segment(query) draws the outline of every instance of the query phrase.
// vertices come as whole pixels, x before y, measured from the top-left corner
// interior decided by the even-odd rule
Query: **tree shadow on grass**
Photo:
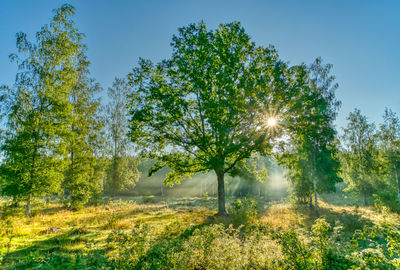
[[[299,205],[294,208],[303,218],[303,227],[307,230],[311,230],[312,226],[314,225],[317,218],[325,218],[330,225],[335,226],[342,226],[342,234],[346,239],[350,239],[353,235],[355,231],[361,229],[366,225],[372,225],[373,223],[371,220],[365,217],[360,214],[349,211],[343,209],[339,211],[335,211],[331,208],[327,207],[321,207],[319,213],[320,211],[320,216],[318,217],[313,209],[308,206],[304,205]]]
[[[150,248],[142,254],[140,255],[138,259],[131,262],[123,260],[119,262],[115,262],[116,269],[173,269],[175,264],[181,262],[171,262],[169,255],[174,254],[183,250],[184,243],[198,230],[204,228],[208,224],[198,224],[196,225],[189,226],[184,229],[174,228],[172,225],[172,230],[167,227],[162,234],[152,242]],[[134,254],[135,250],[126,249],[125,255],[123,252],[123,258],[130,258],[130,254]]]
[[[47,207],[40,209],[38,209],[33,211],[33,215],[39,215],[37,214],[46,215],[53,215],[58,214],[62,211],[70,211],[70,210],[65,208],[64,206],[60,205],[58,206]]]
[[[68,263],[68,260],[75,261],[79,257],[81,261],[86,256],[91,256],[96,253],[97,255],[103,253],[103,249],[92,249],[87,255],[83,255],[82,251],[76,250],[69,250],[68,247],[80,244],[95,244],[92,238],[92,233],[88,231],[84,226],[79,228],[74,228],[67,232],[57,234],[45,240],[34,241],[30,246],[14,251],[10,252],[7,254],[3,255],[2,262],[4,266],[8,266],[12,269],[29,269],[36,268],[41,265],[55,263],[55,266],[46,266],[46,269],[66,269],[65,266],[57,266],[57,261],[62,260],[60,261]]]

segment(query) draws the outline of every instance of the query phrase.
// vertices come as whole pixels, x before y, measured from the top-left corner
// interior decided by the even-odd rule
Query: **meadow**
[[[261,198],[228,198],[228,217],[216,217],[216,197],[173,198],[152,196],[105,198],[101,204],[76,211],[67,210],[60,199],[36,200],[32,218],[24,217],[24,207],[8,207],[6,199],[2,199],[0,243],[0,262],[3,269],[398,269],[400,245],[400,216],[382,209],[380,213],[373,207],[360,207],[356,199],[346,199],[344,194],[337,193],[320,196],[336,204],[321,203],[320,218],[316,217],[315,212],[306,205],[297,205],[282,201],[269,202]]]

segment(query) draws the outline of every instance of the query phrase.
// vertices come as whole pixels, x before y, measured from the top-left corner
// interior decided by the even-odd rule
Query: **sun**
[[[275,126],[277,124],[277,120],[273,117],[270,117],[269,119],[268,117],[267,124],[270,128],[271,127]]]

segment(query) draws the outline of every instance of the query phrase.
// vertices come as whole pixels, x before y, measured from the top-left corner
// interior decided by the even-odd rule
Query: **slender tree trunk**
[[[224,180],[224,173],[222,167],[221,169],[215,170],[217,176],[218,184],[218,215],[222,216],[226,216],[227,214],[225,206],[225,199]]]
[[[315,210],[317,217],[319,217],[319,212],[318,199],[318,195],[316,185],[316,180],[314,180],[313,183],[314,194]]]
[[[365,193],[364,191],[363,196],[364,202],[364,206],[367,206],[368,204],[366,191]]]
[[[397,168],[395,164],[394,167],[395,177],[396,181],[398,194],[398,199],[400,203],[400,185],[398,177]]]
[[[71,165],[70,180],[68,181],[74,181],[74,168],[75,170],[74,163],[75,159],[74,158],[74,151],[72,150],[73,148],[71,148],[70,157],[71,161]],[[73,192],[74,192],[72,187],[70,187],[70,209],[73,210],[74,210],[74,201]],[[74,129],[74,126],[72,126],[72,129]],[[72,147],[73,147],[74,142],[73,144],[72,142]]]
[[[74,191],[70,190],[70,210],[74,210],[75,205],[74,201],[73,192]]]
[[[111,200],[114,200],[117,188],[117,180],[118,182],[117,176],[117,172],[118,166],[117,162],[118,162],[116,154],[116,151],[114,151],[114,154],[112,168],[112,183],[110,183],[111,195]],[[114,149],[116,149],[116,145],[115,143]]]
[[[29,195],[27,200],[26,211],[26,216],[31,217],[31,195]]]
[[[311,192],[310,191],[309,200],[309,207],[312,208],[313,208],[313,198],[311,197],[313,197]]]
[[[114,146],[113,165],[112,177],[111,190],[111,199],[114,200],[115,195],[117,191],[118,183],[120,179],[119,180],[117,174],[118,166],[118,162],[120,162],[120,160],[118,160],[118,151],[117,153],[118,145],[118,139],[119,139],[116,132],[113,134],[114,138]]]

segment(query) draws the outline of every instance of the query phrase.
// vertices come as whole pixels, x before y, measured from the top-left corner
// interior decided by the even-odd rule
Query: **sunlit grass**
[[[5,213],[3,207],[1,226],[6,229],[0,234],[0,257],[6,258],[5,265],[13,265],[19,261],[29,260],[30,256],[55,252],[66,254],[77,254],[93,252],[100,252],[107,257],[118,256],[118,252],[107,243],[107,239],[112,232],[122,232],[129,233],[138,226],[147,225],[152,228],[152,233],[161,234],[167,229],[171,234],[171,225],[180,224],[176,227],[177,235],[194,226],[211,226],[211,224],[222,223],[227,226],[232,222],[231,218],[216,218],[216,198],[172,198],[152,197],[151,202],[143,197],[132,197],[117,200],[96,206],[91,206],[76,212],[64,209],[61,204],[53,202],[48,204],[41,202],[37,204],[32,218],[23,217],[23,207],[14,209],[12,213]],[[321,217],[325,218],[332,227],[342,226],[341,238],[345,243],[349,241],[356,230],[360,229],[367,225],[387,223],[394,224],[400,224],[399,214],[387,213],[379,214],[371,207],[365,207],[343,203],[339,205],[321,201],[320,206]],[[309,242],[310,233],[317,217],[312,209],[305,205],[296,205],[281,202],[271,203],[255,197],[258,204],[259,218],[259,223],[278,231],[296,230],[305,242]],[[235,199],[229,197],[228,205]],[[275,245],[272,240],[267,240],[269,244]]]
[[[36,208],[32,218],[28,218],[20,215],[21,208],[16,210],[16,215],[11,215],[2,219],[10,219],[13,238],[11,241],[9,251],[8,245],[2,244],[8,242],[7,236],[2,235],[0,239],[0,254],[2,255],[7,251],[11,253],[20,250],[33,247],[39,249],[57,246],[61,249],[66,250],[77,250],[88,251],[103,244],[105,237],[113,230],[130,230],[137,224],[149,224],[162,227],[177,221],[189,224],[197,224],[201,223],[209,216],[215,214],[215,211],[205,206],[198,207],[198,202],[181,199],[169,202],[161,201],[147,204],[139,203],[135,201],[114,201],[105,205],[95,206],[91,206],[76,212],[63,209],[60,204],[54,203],[44,204]],[[57,241],[55,245],[51,242],[43,244],[44,242],[59,237],[63,238],[61,242]],[[89,247],[85,244],[90,242],[93,246]],[[143,198],[135,198],[140,202]],[[187,206],[194,202],[195,206]],[[80,232],[77,237],[75,232]],[[58,209],[54,212],[52,209]],[[207,201],[203,204],[207,205]]]

